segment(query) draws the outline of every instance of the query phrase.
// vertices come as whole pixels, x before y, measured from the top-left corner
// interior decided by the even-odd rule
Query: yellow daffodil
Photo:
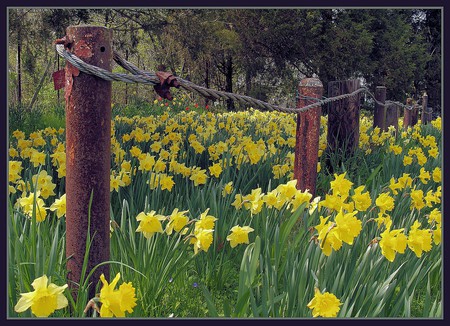
[[[209,209],[208,207],[202,214],[201,212],[200,218],[195,224],[195,230],[204,229],[214,229],[215,222],[217,219],[217,218],[211,215],[208,215]]]
[[[31,285],[34,289],[34,291],[26,293],[21,293],[21,297],[13,309],[19,313],[25,311],[31,307],[32,313],[38,317],[47,317],[55,311],[55,310],[64,308],[68,305],[68,301],[63,292],[69,285],[58,286],[53,283],[48,284],[48,279],[46,275],[35,279]]]
[[[432,177],[433,181],[437,183],[441,182],[441,177],[442,177],[441,173],[441,169],[438,167],[436,167],[432,172]]]
[[[381,239],[379,243],[382,253],[390,262],[394,262],[396,252],[404,254],[407,243],[407,237],[403,234],[404,228],[400,229],[390,230],[392,222],[389,222],[387,226],[385,231],[380,235]]]
[[[120,273],[117,273],[113,281],[109,284],[105,278],[104,274],[101,274],[100,279],[103,284],[102,288],[100,291],[100,303],[101,301],[100,316],[103,317],[125,317],[125,312],[132,313],[134,308],[137,304],[136,302],[137,300],[135,292],[136,292],[131,282],[126,283],[122,283],[117,290],[115,288],[120,278]]]
[[[207,252],[213,241],[213,234],[214,230],[212,229],[207,229],[199,228],[194,231],[194,237],[192,243],[193,241],[194,247],[194,254],[197,254],[199,250],[202,251]]]
[[[248,226],[244,226],[242,227],[238,225],[235,226],[230,229],[231,233],[231,234],[228,235],[226,239],[230,242],[230,246],[233,248],[237,246],[239,244],[244,244],[242,243],[248,244],[249,242],[248,234],[254,231],[254,229]]]
[[[390,211],[394,209],[394,199],[387,193],[382,193],[376,198],[375,203],[378,208],[379,208],[382,213],[385,213],[386,211]]]
[[[125,186],[125,184],[123,180],[122,180],[120,176],[110,176],[110,192],[116,191],[117,193],[119,189],[119,187]]]
[[[222,192],[222,196],[225,197],[227,195],[231,194],[233,190],[233,182],[231,181],[226,184],[225,185],[223,188]]]
[[[407,243],[409,248],[415,253],[418,258],[422,257],[421,256],[423,251],[430,251],[432,247],[432,235],[429,230],[423,229],[419,229],[421,223],[416,220],[411,227],[410,231],[409,231]]]
[[[355,217],[357,211],[350,213],[343,213],[342,208],[335,218],[335,222],[336,226],[334,230],[336,232],[336,236],[341,240],[346,243],[352,245],[354,240],[359,234],[362,229],[362,222]]]
[[[361,211],[365,211],[371,206],[372,202],[369,192],[361,192],[364,190],[365,186],[360,186],[355,189],[354,190],[354,195],[351,197],[355,205],[356,210]]]
[[[161,221],[166,220],[165,216],[159,215],[155,215],[156,213],[154,210],[149,213],[140,212],[135,219],[141,223],[139,225],[135,232],[142,232],[145,237],[149,239],[156,233],[164,233],[162,226]]]
[[[425,203],[423,200],[423,192],[421,189],[417,190],[413,189],[410,194],[411,200],[411,204],[410,208],[412,209],[414,208],[419,210],[425,207]]]
[[[342,241],[339,237],[336,231],[336,225],[334,222],[328,221],[329,217],[324,218],[320,215],[320,224],[314,227],[318,232],[318,239],[320,243],[320,247],[325,256],[329,256],[334,248],[335,252],[342,247]]]
[[[210,172],[210,174],[215,176],[216,178],[220,178],[219,177],[222,172],[222,168],[220,164],[218,163],[216,163],[214,164],[208,168]]]
[[[175,184],[175,183],[173,180],[173,176],[169,176],[165,174],[162,174],[160,177],[159,183],[161,187],[161,190],[167,190],[170,192]]]
[[[171,235],[174,229],[175,231],[176,232],[180,232],[187,224],[189,220],[188,216],[184,215],[188,212],[188,210],[184,211],[179,211],[178,208],[175,208],[169,217],[169,221],[167,225],[166,226],[166,230],[167,235]]]
[[[327,292],[321,293],[319,289],[315,287],[315,294],[311,301],[307,305],[308,308],[312,310],[313,317],[336,317],[340,310],[340,307],[342,304],[338,298],[334,294]]]
[[[298,189],[294,197],[291,201],[292,207],[291,212],[295,212],[299,206],[300,207],[303,203],[306,203],[305,209],[306,208],[310,207],[309,206],[310,201],[312,197],[312,194],[307,190],[303,192],[299,190]]]
[[[56,211],[57,217],[60,218],[64,215],[66,214],[66,194],[65,194],[60,197],[60,198],[55,200],[55,202],[51,205],[49,209],[52,211]]]

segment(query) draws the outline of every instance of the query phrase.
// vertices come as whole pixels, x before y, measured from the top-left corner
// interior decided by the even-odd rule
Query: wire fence
[[[188,91],[196,93],[211,100],[216,100],[221,99],[237,101],[243,104],[262,109],[288,113],[297,113],[304,112],[310,109],[334,102],[353,97],[363,92],[370,96],[376,105],[383,107],[387,107],[393,104],[404,109],[411,110],[418,105],[419,101],[413,105],[406,105],[397,101],[388,101],[382,102],[377,100],[374,94],[365,86],[363,86],[353,92],[332,97],[323,97],[320,99],[297,94],[295,99],[305,99],[315,102],[300,108],[286,108],[271,104],[248,96],[206,88],[195,84],[187,80],[167,74],[165,75],[171,77],[170,84],[166,85],[167,89],[170,87],[180,87]],[[59,55],[65,59],[82,72],[93,75],[108,81],[116,81],[128,83],[140,83],[157,87],[162,85],[163,81],[160,75],[156,73],[142,70],[124,59],[115,51],[113,53],[113,58],[115,62],[130,73],[116,73],[88,64],[70,52],[65,49],[63,44],[56,44],[56,49]]]

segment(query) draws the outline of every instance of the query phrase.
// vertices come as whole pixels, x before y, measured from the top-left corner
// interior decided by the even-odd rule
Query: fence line
[[[57,53],[67,60],[75,67],[81,71],[98,77],[108,81],[119,81],[127,83],[140,83],[158,87],[170,95],[169,90],[170,87],[182,88],[191,92],[195,92],[208,99],[219,99],[234,100],[244,104],[264,109],[288,113],[300,113],[319,106],[354,96],[362,92],[366,93],[373,99],[375,103],[383,107],[387,107],[392,104],[411,111],[415,105],[408,106],[396,101],[387,101],[384,103],[377,100],[372,92],[367,87],[363,86],[351,93],[328,98],[314,99],[315,103],[313,103],[301,108],[286,108],[270,104],[266,102],[248,96],[227,92],[214,90],[200,86],[179,77],[176,77],[168,73],[161,72],[157,73],[141,70],[131,63],[122,58],[115,50],[113,53],[113,58],[116,63],[126,70],[131,74],[118,73],[114,73],[98,67],[88,64],[70,52],[66,51],[63,44],[56,44]]]

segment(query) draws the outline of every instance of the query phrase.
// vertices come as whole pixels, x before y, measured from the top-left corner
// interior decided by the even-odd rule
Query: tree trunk
[[[129,104],[128,103],[128,83],[125,83],[125,105]],[[125,60],[128,61],[129,56],[129,52],[127,48],[125,51]]]
[[[233,71],[233,67],[232,56],[228,54],[226,61],[226,65],[225,72],[226,72],[225,76],[226,78],[225,91],[228,92],[232,93],[233,91],[232,83]],[[234,111],[235,109],[234,101],[232,100],[227,100],[227,110],[230,111]]]
[[[251,74],[248,68],[247,70],[246,70],[245,81],[245,85],[246,95],[250,96],[249,95],[251,91]]]
[[[51,61],[49,59],[45,70],[42,76],[36,89],[32,99],[29,106],[29,108],[30,112],[33,108],[34,104],[37,99],[37,97],[41,88],[42,88],[44,81],[52,62]]]
[[[60,69],[60,62],[59,55],[56,51],[57,68],[57,71],[61,70]],[[58,89],[57,92],[57,103],[59,107],[60,104],[60,89]]]
[[[209,68],[209,64],[210,66],[209,60],[205,60],[205,77],[204,81],[205,83],[205,87],[208,88],[210,87]],[[204,101],[205,108],[208,105],[209,101],[208,97],[207,99],[206,97]]]
[[[21,66],[21,53],[22,49],[21,30],[19,27],[18,34],[17,55],[17,102],[18,106],[21,106],[22,100],[22,78],[21,73],[22,75]]]

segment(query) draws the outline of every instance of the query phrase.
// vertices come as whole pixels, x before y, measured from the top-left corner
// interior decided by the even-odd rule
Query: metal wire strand
[[[355,96],[363,92],[367,93],[374,101],[378,105],[384,107],[394,104],[411,111],[415,105],[409,106],[405,105],[399,102],[391,101],[379,102],[367,87],[363,86],[351,93],[339,95],[331,98],[318,99],[314,98],[316,102],[300,108],[286,108],[274,105],[248,96],[206,88],[195,84],[179,77],[175,77],[181,87],[186,90],[191,92],[195,92],[206,98],[213,99],[220,99],[233,100],[248,105],[269,110],[288,113],[298,113],[336,101],[341,100]],[[90,74],[109,81],[119,81],[127,83],[140,83],[154,86],[160,84],[160,80],[155,73],[141,70],[131,63],[125,60],[115,51],[113,53],[113,58],[117,64],[132,74],[114,73],[109,71],[86,63],[75,55],[65,50],[63,44],[56,44],[56,49],[59,55],[61,56],[82,72]],[[301,95],[299,96],[306,99],[307,97]]]

